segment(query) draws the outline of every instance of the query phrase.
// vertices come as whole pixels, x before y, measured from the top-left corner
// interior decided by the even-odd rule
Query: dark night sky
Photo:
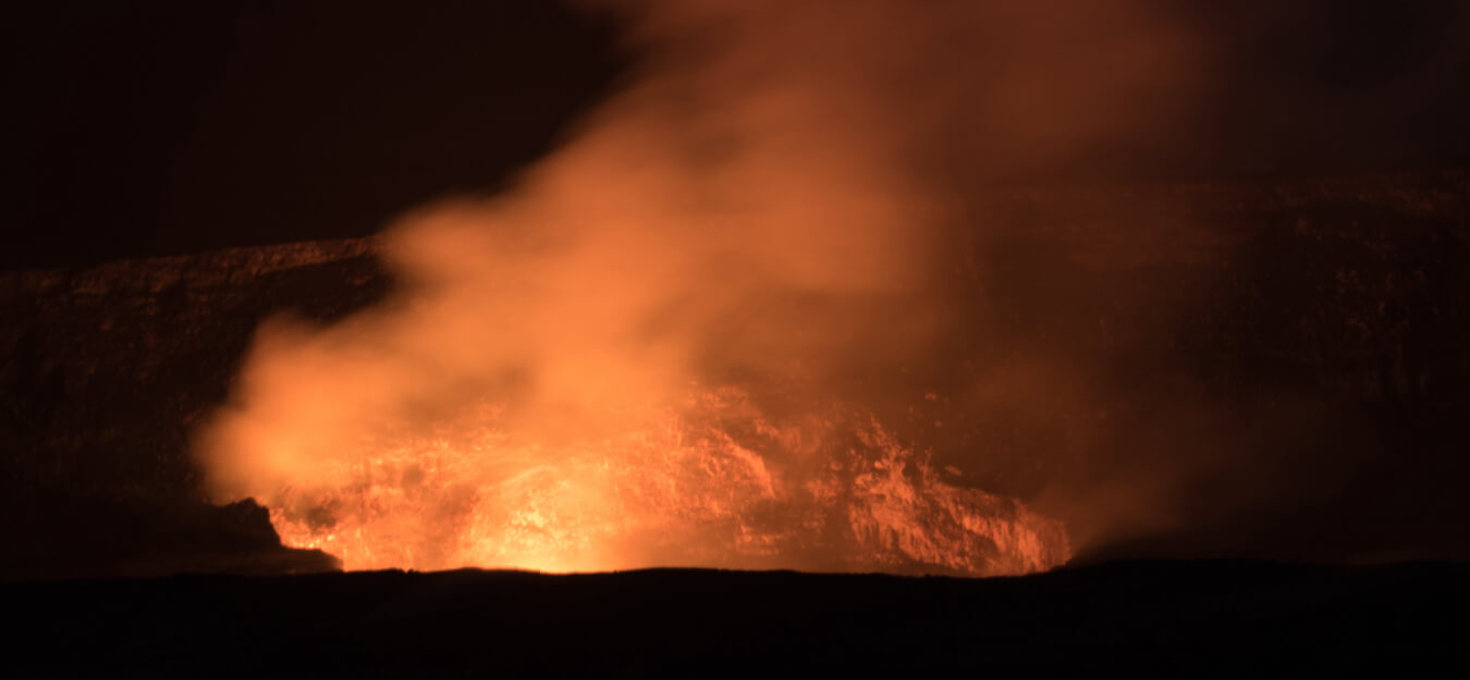
[[[565,125],[609,86],[621,66],[608,47],[608,25],[545,2],[493,3],[193,2],[146,0],[139,2],[64,2],[31,8],[24,21],[11,20],[6,136],[7,164],[3,198],[5,267],[78,263],[107,258],[372,233],[398,212],[446,193],[491,189],[547,149]]]
[[[549,1],[404,3],[135,0],[106,2],[69,1],[34,4],[7,17],[5,169],[0,205],[5,226],[0,268],[87,263],[119,257],[372,233],[399,212],[448,193],[493,189],[547,149],[578,115],[613,87],[629,60],[611,49],[612,21],[566,10]],[[1464,165],[1470,158],[1470,91],[1463,2],[1448,0],[1392,3],[1336,0],[1247,1],[1191,7],[1214,35],[1221,58],[1207,105],[1215,113],[1193,147],[1149,151],[1143,173],[1166,178],[1345,172]]]

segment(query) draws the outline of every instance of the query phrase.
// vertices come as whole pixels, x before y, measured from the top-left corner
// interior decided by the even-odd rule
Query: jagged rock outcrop
[[[289,310],[318,320],[336,317],[379,297],[388,283],[374,257],[370,239],[236,249],[198,255],[126,261],[80,270],[21,271],[0,275],[0,304],[6,323],[0,327],[0,446],[7,456],[0,468],[0,511],[5,517],[0,574],[106,574],[205,570],[286,571],[331,569],[334,560],[311,551],[283,551],[263,511],[245,514],[204,504],[187,448],[190,432],[222,400],[257,324],[270,314]]]

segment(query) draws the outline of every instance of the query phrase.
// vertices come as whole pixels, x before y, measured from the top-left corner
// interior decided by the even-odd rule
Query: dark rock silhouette
[[[1123,563],[1019,578],[963,579],[696,570],[659,570],[568,576],[472,571],[428,573],[372,572],[284,577],[193,576],[162,579],[0,584],[9,617],[26,624],[8,635],[0,666],[11,677],[91,675],[118,673],[341,677],[538,676],[659,677],[747,677],[781,671],[848,674],[966,672],[1030,677],[1093,672],[1101,665],[1162,676],[1215,677],[1367,674],[1457,677],[1470,670],[1463,648],[1470,569],[1464,565],[1413,564],[1384,567],[1331,567],[1228,561]]]

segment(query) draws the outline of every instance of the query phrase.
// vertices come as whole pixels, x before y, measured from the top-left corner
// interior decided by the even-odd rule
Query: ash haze
[[[1179,206],[1103,202],[1104,231],[996,214],[992,201],[1009,183],[1108,173],[1193,141],[1210,121],[1215,54],[1199,15],[1147,0],[964,2],[713,0],[652,2],[605,0],[587,6],[619,17],[636,64],[623,86],[500,196],[443,200],[412,210],[385,231],[386,257],[401,286],[388,301],[325,328],[282,317],[262,326],[230,402],[200,435],[197,451],[216,499],[259,498],[287,541],[343,554],[348,566],[502,566],[576,570],[671,565],[1009,573],[1050,568],[1077,552],[1233,511],[1273,491],[1271,455],[1304,435],[1287,403],[1219,416],[1191,376],[1132,386],[1105,338],[1145,338],[1163,348],[1179,322],[1172,311],[1209,286],[1208,271],[1186,274],[1153,265],[1184,260],[1208,238]],[[1092,307],[1114,307],[1113,326],[1096,332]],[[1168,367],[1185,359],[1164,353],[1126,360]],[[1136,263],[1125,278],[1077,273]],[[1124,388],[1133,406],[1120,413],[1110,405]]]

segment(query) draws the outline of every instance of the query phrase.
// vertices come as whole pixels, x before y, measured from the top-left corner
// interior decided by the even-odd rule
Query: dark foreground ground
[[[1185,677],[1222,676],[1373,674],[1460,677],[1470,670],[1465,611],[1470,603],[1470,564],[1428,563],[1364,567],[1331,567],[1232,561],[1114,563],[1022,578],[975,580],[854,575],[668,570],[565,576],[513,572],[341,573],[277,577],[195,576],[132,580],[14,582],[0,585],[13,633],[7,633],[1,675],[20,677],[60,675],[321,676],[557,675],[604,676],[765,676],[792,671],[919,672],[961,670],[1007,677],[1064,672],[1096,674],[1141,670]]]

